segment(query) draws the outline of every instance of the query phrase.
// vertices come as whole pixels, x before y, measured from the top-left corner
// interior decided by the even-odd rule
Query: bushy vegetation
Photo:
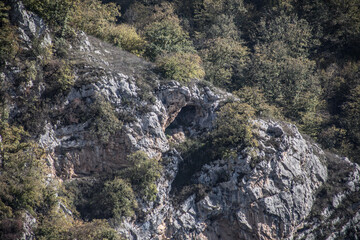
[[[254,115],[255,111],[251,106],[245,103],[231,102],[233,103],[228,103],[220,109],[218,113],[215,127],[211,134],[211,139],[212,143],[217,150],[223,157],[228,157],[247,147],[253,147],[257,146],[257,142],[253,135],[254,127],[251,121],[254,119]]]
[[[217,38],[208,40],[205,44],[205,48],[201,51],[201,55],[204,60],[204,67],[206,71],[205,79],[215,85],[222,87],[230,88],[235,87],[244,76],[244,72],[247,60],[249,62],[248,53],[248,49],[240,42],[230,38],[225,38],[219,37]]]
[[[204,77],[205,73],[201,65],[201,59],[198,55],[190,53],[177,53],[173,54],[169,54],[161,56],[157,58],[156,63],[160,72],[167,78],[175,80],[184,83],[188,82],[193,79],[201,79]]]
[[[143,55],[145,51],[145,49],[146,41],[137,33],[135,28],[133,26],[126,24],[122,24],[120,25],[114,26],[109,35],[107,38],[110,42],[114,43],[117,46],[125,50],[135,54],[138,55]]]
[[[46,187],[45,182],[45,168],[46,164],[43,158],[43,150],[37,146],[34,142],[27,141],[28,134],[24,131],[22,127],[11,126],[6,121],[0,120],[0,135],[1,139],[0,144],[0,184],[1,188],[0,195],[0,219],[13,217],[17,211],[24,210],[34,213],[42,206],[44,199],[44,192]]]
[[[47,61],[44,65],[45,78],[47,89],[47,94],[51,95],[55,93],[62,92],[69,90],[74,84],[75,83],[74,78],[74,77],[71,65],[63,60],[56,59],[52,59]]]
[[[101,197],[100,201],[102,201],[100,205],[105,211],[109,211],[109,213],[102,213],[112,218],[119,218],[123,216],[130,216],[134,215],[134,209],[138,206],[135,199],[135,195],[131,186],[128,182],[120,178],[115,178],[114,180],[108,181],[104,184],[104,187],[101,193]]]
[[[162,54],[178,52],[188,52],[194,51],[194,49],[188,35],[186,33],[181,27],[178,19],[173,19],[165,19],[147,26],[145,30],[145,34],[146,38],[149,42],[148,51],[148,56],[152,59],[156,59],[156,57]]]
[[[104,239],[109,240],[120,240],[122,239],[110,225],[104,220],[94,220],[90,222],[86,222],[79,220],[74,220],[67,216],[62,213],[54,211],[50,215],[40,218],[40,225],[35,229],[35,233],[36,239],[43,240],[70,240],[74,239],[85,240],[87,239],[92,240]]]
[[[103,4],[98,0],[62,0],[52,1],[26,0],[24,2],[29,9],[37,13],[47,21],[53,27],[56,32],[58,37],[70,39],[74,36],[74,30],[81,30],[111,43],[135,54],[140,55],[145,51],[145,42],[132,26],[125,24],[116,24],[118,18],[121,16],[120,11],[120,7],[113,3]]]
[[[8,12],[11,8],[3,3],[5,2],[0,2],[0,30],[1,28],[0,35],[0,69],[5,63],[5,61],[9,60],[15,57],[15,55],[19,49],[18,43],[17,42],[17,38],[15,30],[15,27],[10,24],[9,16]]]
[[[131,166],[120,172],[120,176],[124,178],[129,180],[136,192],[142,198],[149,201],[154,201],[156,198],[157,190],[155,182],[160,176],[161,171],[162,167],[158,160],[154,158],[149,158],[145,152],[138,151],[128,156],[128,160]]]
[[[257,87],[250,87],[246,86],[237,90],[232,93],[238,97],[239,97],[241,103],[247,104],[251,106],[255,112],[254,112],[256,116],[266,117],[281,118],[282,116],[280,108],[275,106],[271,105],[264,95],[263,90],[262,90]]]
[[[104,144],[109,143],[110,136],[115,135],[121,130],[123,124],[119,119],[112,105],[101,96],[98,96],[95,101],[90,110],[90,114],[89,118],[93,120],[90,127],[90,131],[95,137],[97,139]]]

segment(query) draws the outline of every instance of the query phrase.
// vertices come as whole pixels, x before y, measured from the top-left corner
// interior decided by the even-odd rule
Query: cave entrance
[[[181,133],[182,132],[185,136],[189,136],[194,129],[196,122],[196,118],[199,114],[198,113],[197,107],[193,105],[185,105],[181,110],[176,117],[172,123],[166,128],[165,133],[172,136],[175,134]]]

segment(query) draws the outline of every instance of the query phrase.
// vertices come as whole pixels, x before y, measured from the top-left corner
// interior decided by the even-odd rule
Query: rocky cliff
[[[179,143],[202,135],[212,129],[217,111],[224,102],[236,99],[230,94],[196,80],[185,86],[173,81],[164,80],[156,74],[152,64],[86,34],[78,33],[73,44],[68,46],[68,60],[73,66],[75,83],[70,89],[49,104],[52,113],[40,119],[40,130],[34,132],[34,137],[47,152],[47,160],[52,169],[52,177],[67,180],[80,179],[102,173],[109,173],[127,166],[126,155],[140,149],[150,156],[161,159],[164,166],[162,176],[157,182],[157,198],[152,204],[139,200],[139,210],[136,217],[124,218],[121,224],[114,226],[124,237],[132,239],[358,239],[360,234],[360,181],[360,167],[347,159],[322,150],[317,144],[302,135],[294,125],[280,121],[255,119],[253,131],[259,144],[254,150],[254,156],[245,151],[227,159],[218,159],[201,164],[191,175],[184,174],[187,168],[192,168],[177,149]],[[52,44],[51,33],[41,19],[24,9],[21,3],[17,3],[13,11],[13,21],[17,24],[23,44],[31,48],[34,40],[40,38],[44,46]],[[30,81],[9,93],[13,100],[9,105],[9,117],[15,120],[25,109],[18,101],[19,92],[32,91],[41,96],[45,91],[42,86]],[[14,82],[21,69],[17,66],[7,66],[2,75],[5,82]],[[189,190],[184,194],[175,182],[180,179]],[[104,125],[101,129],[97,124]]]

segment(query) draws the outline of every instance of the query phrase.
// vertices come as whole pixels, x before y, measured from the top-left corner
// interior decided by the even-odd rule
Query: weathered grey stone
[[[26,211],[26,212],[23,213],[21,217],[22,219],[23,224],[21,240],[31,240],[35,239],[35,235],[33,231],[37,224],[36,218]]]
[[[203,87],[194,82],[184,86],[174,81],[161,83],[158,76],[151,71],[152,64],[80,32],[76,42],[69,49],[71,57],[82,63],[74,66],[77,85],[71,89],[61,103],[52,108],[65,116],[74,114],[72,106],[78,107],[84,111],[89,111],[96,98],[100,96],[111,104],[117,114],[125,114],[130,120],[125,120],[122,129],[112,133],[108,143],[101,143],[89,128],[94,119],[87,119],[84,123],[77,120],[48,119],[38,143],[48,151],[48,165],[54,169],[51,177],[70,178],[100,172],[110,172],[127,166],[126,155],[137,150],[143,150],[151,157],[163,157],[164,171],[157,183],[158,194],[154,203],[147,203],[139,199],[139,210],[143,218],[127,218],[115,229],[129,239],[272,239],[358,239],[360,222],[359,196],[360,188],[360,167],[347,159],[325,153],[315,144],[304,139],[295,125],[269,120],[254,120],[258,138],[259,148],[245,150],[232,159],[218,159],[203,166],[189,181],[207,189],[205,196],[192,193],[182,202],[174,201],[176,196],[171,195],[172,184],[179,172],[179,165],[183,160],[179,153],[170,147],[166,134],[180,142],[187,138],[197,136],[212,129],[220,103],[233,96],[215,88]],[[31,48],[32,39],[47,35],[48,29],[42,20],[34,14],[27,12],[21,2],[16,1],[12,20],[19,26],[21,40]],[[148,90],[149,99],[143,97],[140,82],[151,78],[153,90]],[[26,217],[26,239],[31,239],[34,222],[31,216]],[[16,67],[0,76],[11,82],[20,69]],[[20,111],[14,103],[10,108],[10,118]],[[256,157],[246,153],[250,151],[256,153]],[[46,86],[39,86],[40,94]],[[30,81],[25,88],[32,88]],[[50,44],[50,38],[43,43]],[[166,131],[171,125],[172,131]]]
[[[12,22],[19,27],[20,39],[26,43],[32,45],[32,40],[39,38],[43,38],[41,44],[47,46],[51,45],[52,41],[49,32],[50,32],[47,26],[43,20],[35,14],[26,10],[22,2],[20,1],[14,1],[12,8],[12,13],[10,14]]]

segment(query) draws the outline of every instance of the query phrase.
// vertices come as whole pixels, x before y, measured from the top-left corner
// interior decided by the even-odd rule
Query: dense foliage
[[[15,27],[10,24],[9,16],[8,12],[10,9],[10,7],[5,5],[3,2],[0,2],[0,30],[1,28],[0,35],[0,67],[6,62],[4,61],[14,58],[19,46],[18,47],[17,38],[15,32]]]
[[[0,178],[0,184],[1,188],[0,195],[0,214],[1,218],[12,217],[18,210],[26,210],[32,212],[34,212],[42,206],[44,199],[43,191],[45,191],[45,174],[44,169],[46,165],[43,159],[43,151],[35,143],[26,140],[27,134],[21,127],[11,126],[5,121],[0,121],[0,134],[1,138],[0,145],[0,169],[1,173]]]
[[[211,140],[213,145],[216,150],[220,152],[224,156],[231,156],[233,152],[234,154],[246,147],[255,147],[257,143],[253,135],[253,125],[251,122],[254,117],[254,108],[245,103],[232,102],[234,103],[228,103],[220,109],[217,118],[215,127],[211,134]]]
[[[157,58],[156,62],[159,70],[165,77],[184,83],[189,82],[189,80],[196,78],[196,79],[200,79],[204,77],[205,73],[201,65],[201,59],[198,55],[190,53],[179,53],[163,55]]]
[[[128,179],[139,196],[145,200],[154,201],[156,197],[157,191],[155,182],[160,176],[162,168],[158,160],[154,158],[149,158],[145,152],[138,151],[128,156],[128,160],[131,166],[124,170],[119,173],[123,178]]]

